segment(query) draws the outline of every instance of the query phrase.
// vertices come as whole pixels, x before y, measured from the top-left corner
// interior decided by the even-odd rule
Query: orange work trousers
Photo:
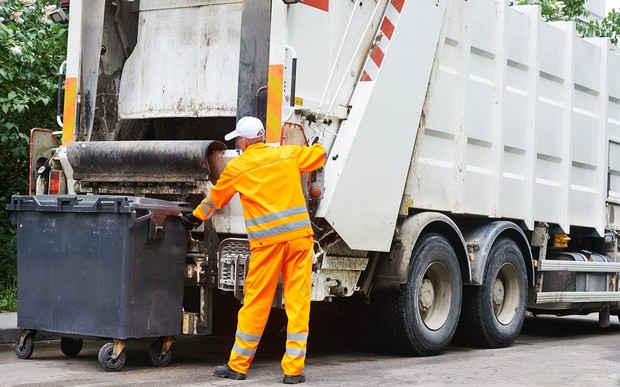
[[[269,315],[280,275],[282,276],[285,309],[288,319],[286,349],[281,365],[285,375],[299,375],[304,368],[308,331],[310,304],[313,240],[312,235],[267,246],[252,249],[248,272],[244,285],[244,304],[238,314],[238,322],[235,343],[231,352],[228,364],[232,370],[246,374],[253,359]]]

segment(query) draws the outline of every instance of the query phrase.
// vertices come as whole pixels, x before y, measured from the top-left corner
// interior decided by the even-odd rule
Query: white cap
[[[260,137],[264,136],[265,132],[264,127],[262,123],[259,119],[254,117],[247,116],[242,118],[237,122],[235,130],[225,135],[225,140],[227,141],[237,137],[249,138],[251,139]]]

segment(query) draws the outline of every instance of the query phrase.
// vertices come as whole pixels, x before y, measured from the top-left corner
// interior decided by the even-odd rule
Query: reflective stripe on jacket
[[[193,212],[194,216],[204,220],[209,219],[228,203],[235,193],[239,192],[246,223],[246,229],[250,243],[250,247],[263,246],[313,234],[301,185],[301,173],[316,170],[325,164],[325,151],[321,144],[305,147],[289,145],[274,147],[261,143],[249,145],[242,155],[229,161],[210,193]]]

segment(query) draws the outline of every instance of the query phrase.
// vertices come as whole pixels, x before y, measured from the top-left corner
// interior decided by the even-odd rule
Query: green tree
[[[576,29],[580,36],[585,37],[589,36],[608,37],[612,43],[617,45],[620,34],[620,13],[614,9],[602,20],[594,20],[586,21],[590,14],[585,7],[586,0],[566,0],[562,1],[550,0],[515,0],[513,4],[524,5],[540,5],[542,18],[548,21],[567,21],[572,20],[576,21]]]
[[[48,15],[59,5],[59,0],[0,0],[0,166],[0,206],[4,209],[7,202],[14,193],[27,193],[28,183],[29,131],[36,127],[57,129],[55,103],[57,90],[56,75],[66,53],[67,30],[65,26],[53,24]],[[0,310],[15,310],[16,278],[16,244],[15,229],[9,222],[5,212],[0,210]]]
[[[609,37],[613,44],[618,45],[620,37],[620,12],[612,8],[612,11],[601,21],[596,20],[592,21],[588,24],[587,29],[584,35],[588,36],[591,35],[605,37]]]

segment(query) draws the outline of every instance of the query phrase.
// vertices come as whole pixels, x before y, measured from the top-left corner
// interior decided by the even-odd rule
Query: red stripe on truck
[[[391,3],[394,8],[399,12],[397,13],[401,13],[405,0],[391,0]]]
[[[319,9],[323,11],[328,12],[329,6],[329,0],[304,0],[302,4],[303,4]]]
[[[384,58],[384,54],[382,50],[378,47],[375,47],[371,50],[370,57],[379,68]]]
[[[372,81],[372,80],[369,75],[366,71],[363,71],[363,73],[360,79],[361,82],[365,82]]]
[[[387,38],[387,39],[391,39],[392,35],[394,31],[395,27],[390,20],[386,17],[387,18],[384,18],[381,26],[381,30]]]

